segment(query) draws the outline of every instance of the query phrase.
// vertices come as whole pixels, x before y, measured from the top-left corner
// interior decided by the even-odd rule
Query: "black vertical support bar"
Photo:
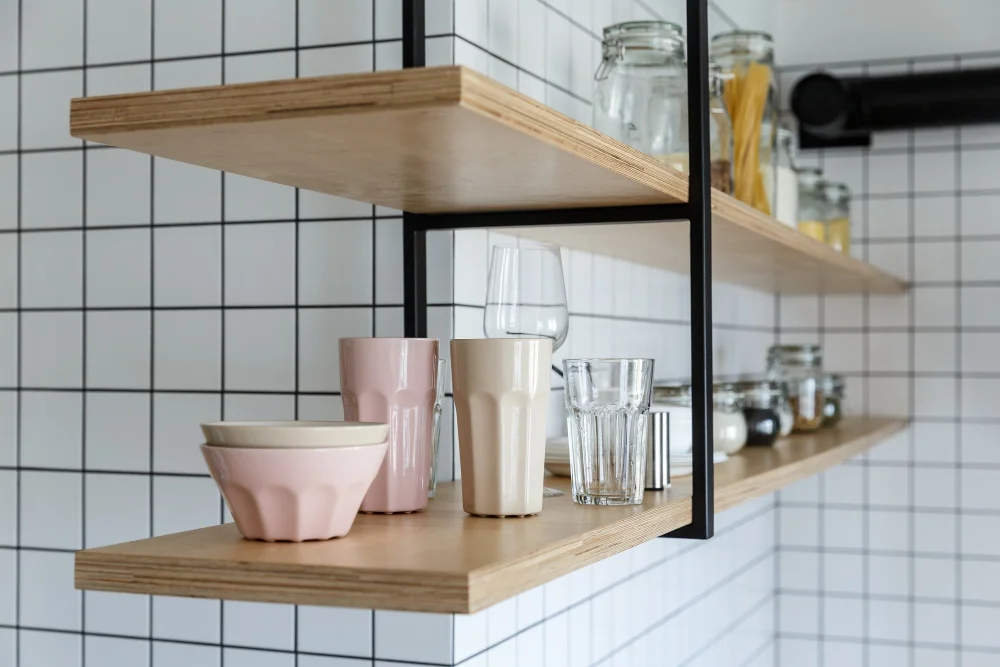
[[[404,211],[403,221],[404,335],[408,337],[427,337],[426,250],[426,230],[418,224],[418,216]],[[402,5],[403,43],[403,68],[425,67],[425,0],[403,0]]]
[[[692,523],[668,534],[671,538],[708,539],[714,535],[714,488],[712,399],[713,381],[712,350],[711,203],[709,106],[708,101],[708,31],[707,0],[687,0],[688,58],[688,87],[690,174],[689,182],[691,346],[693,429]]]

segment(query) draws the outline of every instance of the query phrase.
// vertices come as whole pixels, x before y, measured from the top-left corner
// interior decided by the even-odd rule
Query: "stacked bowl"
[[[383,423],[300,421],[207,422],[201,426],[206,442],[201,449],[212,476],[218,485],[243,536],[249,539],[297,542],[341,537],[349,532],[362,502],[386,455],[388,426]]]

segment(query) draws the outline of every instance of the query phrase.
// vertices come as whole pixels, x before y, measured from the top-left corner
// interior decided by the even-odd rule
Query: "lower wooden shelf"
[[[462,511],[460,483],[441,484],[436,498],[423,513],[386,516],[360,515],[347,538],[299,544],[244,541],[233,523],[77,552],[74,577],[78,589],[205,598],[436,612],[471,613],[690,523],[691,506],[689,478],[680,478],[668,492],[647,492],[642,506],[597,508],[574,504],[568,496],[546,499],[542,514],[522,519],[491,519],[471,517]],[[834,429],[788,438],[772,448],[749,448],[716,467],[716,509],[729,508],[817,473],[866,450],[906,427],[906,420],[893,418],[848,418]],[[569,479],[549,478],[547,484],[567,489]]]

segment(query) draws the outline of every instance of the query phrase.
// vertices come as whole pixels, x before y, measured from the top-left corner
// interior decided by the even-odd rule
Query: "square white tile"
[[[375,335],[378,337],[403,337],[405,328],[404,321],[404,313],[402,308],[378,308],[375,312]]]
[[[314,49],[300,52],[300,76],[316,76],[365,72],[371,72],[374,68],[374,48],[370,45],[363,44]]]
[[[914,305],[914,323],[918,326],[929,326],[946,327],[956,325],[958,294],[958,289],[947,287],[917,287],[911,289]]]
[[[955,563],[951,559],[937,558],[924,558],[918,557],[913,559],[914,585],[914,595],[921,596],[943,598],[953,598],[957,596]]]
[[[825,553],[821,554],[813,554],[817,560],[817,566],[821,558],[823,563],[822,578],[816,577],[824,592],[859,594],[863,593],[864,583],[864,558],[857,554],[833,553]],[[783,564],[786,554],[782,553],[781,557]]]
[[[290,605],[229,601],[223,601],[223,642],[232,645],[286,650],[292,650],[295,644],[294,635],[294,606]]]
[[[384,611],[376,610],[375,615],[375,657],[390,660],[403,660],[436,663],[446,663],[451,661],[452,643],[452,615],[416,612]]]
[[[86,478],[85,496],[86,510],[85,516],[86,548],[103,546],[150,537],[150,478],[146,476],[123,474],[107,474],[87,473]]]
[[[17,227],[18,216],[19,184],[20,176],[18,166],[18,156],[13,154],[0,155],[0,229],[13,229]]]
[[[139,393],[90,392],[86,398],[86,468],[92,470],[111,470],[148,471],[150,467],[149,410],[150,399],[148,394]]]
[[[20,513],[21,523],[20,531],[21,545],[29,547],[64,549],[79,549],[82,545],[82,503],[83,495],[82,474],[73,472],[57,472],[23,471],[21,475],[20,499],[21,503]]]
[[[70,147],[81,145],[81,141],[70,136],[66,119],[70,98],[83,96],[83,74],[81,70],[69,70],[21,75],[21,149],[34,149]]]
[[[225,387],[230,390],[259,390],[290,391],[295,389],[295,311],[291,309],[269,309],[265,310],[230,310],[225,313],[226,334],[225,353]]]
[[[868,570],[869,592],[876,595],[901,596],[906,596],[909,592],[911,560],[905,556],[893,556],[871,555],[868,560]],[[906,518],[900,515],[900,519]]]
[[[214,482],[208,476],[204,478],[180,477],[153,477],[153,535],[160,535],[220,524],[221,506],[220,495]],[[157,618],[154,611],[154,623]]]
[[[817,634],[819,630],[819,598],[812,595],[782,594],[779,601],[780,617],[780,625],[783,631],[792,633]]]
[[[297,396],[297,418],[304,420],[343,420],[344,416],[341,396]],[[442,433],[442,450],[444,447],[444,433]]]
[[[401,259],[403,251],[402,224],[402,219],[378,219],[375,224],[375,301],[379,304],[403,304],[404,279]]]
[[[207,600],[187,598],[153,596],[152,601],[152,636],[156,638],[209,643],[219,643],[221,636],[221,602],[216,600]]]
[[[914,336],[914,370],[928,372],[956,372],[957,339],[954,333],[948,333],[916,332]]]
[[[152,3],[136,2],[125,0],[89,0],[87,7],[87,63],[102,63],[141,60],[151,57],[151,17]]]
[[[51,632],[32,630],[19,630],[18,635],[21,661],[19,667],[49,667],[56,664],[62,667],[79,667],[82,663],[82,637],[78,635],[56,632]]]
[[[932,468],[916,467],[913,472],[914,498],[914,505],[924,508],[953,509],[957,507],[958,495],[956,491],[957,477],[955,470],[943,468]]]
[[[205,463],[197,445],[204,440],[198,424],[219,420],[221,415],[221,399],[216,395],[202,394],[156,393],[153,400],[153,468],[155,472],[206,473]]]
[[[872,505],[883,505],[899,507],[905,507],[909,504],[910,482],[909,470],[905,467],[871,466],[868,471],[868,502]]]
[[[864,636],[864,623],[863,604],[861,599],[832,598],[828,597],[823,599],[823,633],[828,636],[845,637],[860,639]],[[860,653],[860,646],[856,646],[858,653]]]
[[[156,306],[202,306],[219,305],[221,301],[222,232],[219,226],[158,228],[154,232],[154,298]]]
[[[84,632],[146,637],[150,632],[150,596],[119,593],[111,593],[96,591],[85,591],[84,596]]]
[[[221,221],[222,201],[222,179],[218,171],[161,158],[154,158],[153,163],[154,183],[153,206],[154,223],[181,223]]]
[[[545,38],[546,10],[544,6],[536,0],[518,0],[517,14],[518,56],[517,61],[520,67],[539,77],[544,77],[546,73],[546,59]]]
[[[295,188],[235,174],[225,173],[224,184],[225,221],[231,221],[292,219],[295,215]]]
[[[0,150],[11,151],[17,150],[18,143],[19,106],[17,90],[18,86],[18,76],[5,76],[0,78]]]
[[[226,56],[224,64],[227,84],[288,79],[295,77],[296,54],[293,50],[274,53],[267,53],[239,56]]]
[[[910,350],[908,333],[891,333],[873,332],[868,335],[869,348],[868,355],[869,370],[887,372],[907,372],[910,367]],[[859,366],[851,370],[860,370]]]
[[[913,549],[917,552],[936,554],[954,554],[960,546],[956,544],[956,523],[958,519],[955,515],[917,511],[913,515]],[[976,553],[976,547],[970,547],[962,543],[961,548],[962,553]],[[964,532],[965,528],[964,517],[962,517],[963,542],[965,538]]]
[[[374,612],[369,610],[321,607],[301,606],[298,609],[298,650],[302,652],[367,657],[372,657],[372,645]]]
[[[0,313],[0,382],[7,387],[15,387],[18,383],[18,313]]]
[[[342,0],[335,6],[321,0],[300,0],[299,7],[299,45],[306,46],[367,41],[373,37],[373,0]]]
[[[83,4],[72,0],[42,0],[22,6],[20,33],[21,43],[21,68],[32,69],[79,66],[83,61]],[[52,17],[59,17],[59,21],[54,21]]]
[[[17,624],[17,611],[16,607],[17,591],[17,574],[16,551],[12,549],[0,549],[0,624],[13,626]],[[0,653],[0,658],[4,654]]]
[[[222,46],[222,0],[178,0],[168,3],[154,3],[154,58],[163,58],[183,56],[208,55],[221,52]]]
[[[373,290],[372,280],[373,274],[372,264],[374,252],[372,234],[372,223],[368,221],[346,221],[342,222],[313,222],[301,224],[299,230],[299,300],[303,305],[327,305],[368,304],[372,302]]]
[[[150,385],[151,312],[145,311],[136,312],[124,311],[93,311],[88,314],[86,326],[87,334],[87,364],[86,381],[88,388],[124,389],[148,389]]]
[[[867,202],[868,210],[867,218],[868,222],[867,234],[871,238],[903,238],[909,235],[909,200],[901,197],[871,199]]]
[[[75,590],[73,584],[73,554],[26,550],[22,550],[20,556],[20,598],[19,621],[21,625],[38,628],[48,628],[62,630],[81,630],[81,614],[80,591]],[[47,663],[35,663],[40,667]],[[48,665],[67,663],[55,662]]]
[[[224,415],[227,420],[287,420],[294,419],[295,403],[295,397],[287,394],[226,394],[223,403]]]
[[[156,90],[166,90],[192,87],[220,85],[223,81],[224,60],[219,57],[173,60],[153,62],[153,76]],[[217,171],[202,167],[192,167],[204,171],[211,172],[220,183],[224,176]],[[162,159],[158,159],[153,162],[157,163]]]
[[[955,234],[956,218],[956,199],[951,196],[937,196],[933,197],[921,197],[914,200],[914,232],[917,237],[949,236]],[[966,214],[963,210],[963,226],[965,226]]]
[[[86,222],[88,226],[129,225],[148,224],[150,219],[151,157],[136,152],[115,149],[89,151],[86,156],[87,178]]]
[[[154,314],[155,349],[154,354],[154,384],[157,389],[187,389],[192,390],[219,389],[221,385],[221,313],[209,311],[162,311]]]
[[[12,547],[17,547],[18,499],[17,470],[0,470],[0,480],[2,484],[0,488],[0,545]]]
[[[51,467],[79,469],[82,464],[82,394],[78,392],[40,392],[32,391],[21,393],[21,465],[33,467]]]
[[[88,69],[85,73],[88,95],[92,96],[143,92],[151,90],[151,82],[152,66],[148,64],[138,64]]]
[[[151,262],[150,231],[146,229],[124,229],[91,231],[86,232],[87,283],[86,288],[88,307],[98,307],[149,306],[151,297]]]
[[[963,241],[960,245],[961,254],[960,265],[960,276],[963,281],[992,281],[1000,278],[1000,271],[997,267],[996,262],[997,253],[1000,249],[1000,242],[977,240],[975,241]]]
[[[375,0],[375,39],[402,39],[402,0]]]
[[[294,222],[272,224],[228,225],[225,236],[225,285],[227,305],[290,305],[295,303],[295,267],[296,251],[295,242],[296,232]]]
[[[861,548],[863,544],[863,522],[861,510],[824,509],[823,514],[823,545],[827,547],[848,548]]]
[[[233,667],[295,667],[295,655],[278,653],[269,651],[229,648],[223,648],[223,658],[225,665]]]
[[[299,311],[299,391],[340,391],[339,364],[339,348],[336,342],[339,338],[372,335],[372,316],[371,309],[308,309]]]
[[[955,606],[950,604],[917,602],[914,606],[913,612],[914,618],[914,633],[922,642],[946,644],[954,644],[958,638],[958,633],[956,625],[957,617]]]
[[[961,181],[960,186],[962,190],[988,190],[996,187],[996,182],[992,176],[1000,166],[1000,150],[993,149],[981,150],[966,150],[961,151]]]
[[[910,160],[906,154],[892,153],[885,153],[881,154],[870,154],[869,161],[868,194],[894,194],[905,193],[909,190],[910,174]]]
[[[83,205],[83,151],[78,151],[29,153],[21,155],[21,223],[23,229],[34,229],[60,227],[78,227],[82,225]]]
[[[260,0],[251,4],[237,0],[225,0],[225,48],[227,52],[232,52],[295,47],[295,34],[296,0]]]
[[[150,659],[149,645],[146,640],[96,636],[85,636],[84,653],[87,664],[102,665],[102,667],[148,667]]]
[[[955,378],[939,377],[918,377],[913,381],[914,403],[914,414],[923,417],[943,417],[948,418],[957,416],[957,383]]]
[[[983,194],[967,194],[958,199],[961,210],[961,235],[986,234],[992,234],[995,230],[992,213],[1000,202],[1000,196]],[[949,233],[957,233],[957,229],[955,200],[952,199]]]
[[[183,665],[187,667],[220,667],[222,648],[216,647],[153,641],[153,656],[154,666],[167,665]]]
[[[954,192],[958,185],[957,180],[957,160],[954,152],[949,151],[925,151],[915,152],[913,157],[914,179],[914,190],[922,193],[939,191],[944,192]]]
[[[5,664],[14,665],[16,661],[16,655],[18,631],[12,628],[0,628],[0,659],[4,660]]]
[[[26,233],[21,238],[21,307],[78,307],[82,305],[83,295],[83,254],[82,233],[74,231]]]
[[[83,381],[83,351],[82,347],[83,317],[80,312],[29,312],[21,314],[22,356],[22,382],[29,387],[60,388],[80,388]]]
[[[16,461],[16,443],[18,427],[18,396],[16,391],[0,391],[0,466],[14,466]]]

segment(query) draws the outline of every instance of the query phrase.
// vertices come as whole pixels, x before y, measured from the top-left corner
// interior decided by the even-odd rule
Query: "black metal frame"
[[[707,0],[686,0],[688,35],[688,73],[690,170],[688,202],[657,205],[439,214],[403,213],[404,291],[404,324],[406,337],[423,337],[427,336],[426,251],[427,230],[457,230],[461,229],[677,221],[690,220],[690,251],[691,355],[693,427],[692,523],[662,536],[692,539],[708,539],[714,535],[714,502],[712,400],[712,321],[710,148],[708,94],[708,31]],[[405,0],[403,4],[403,67],[422,67],[425,63],[424,0]]]

